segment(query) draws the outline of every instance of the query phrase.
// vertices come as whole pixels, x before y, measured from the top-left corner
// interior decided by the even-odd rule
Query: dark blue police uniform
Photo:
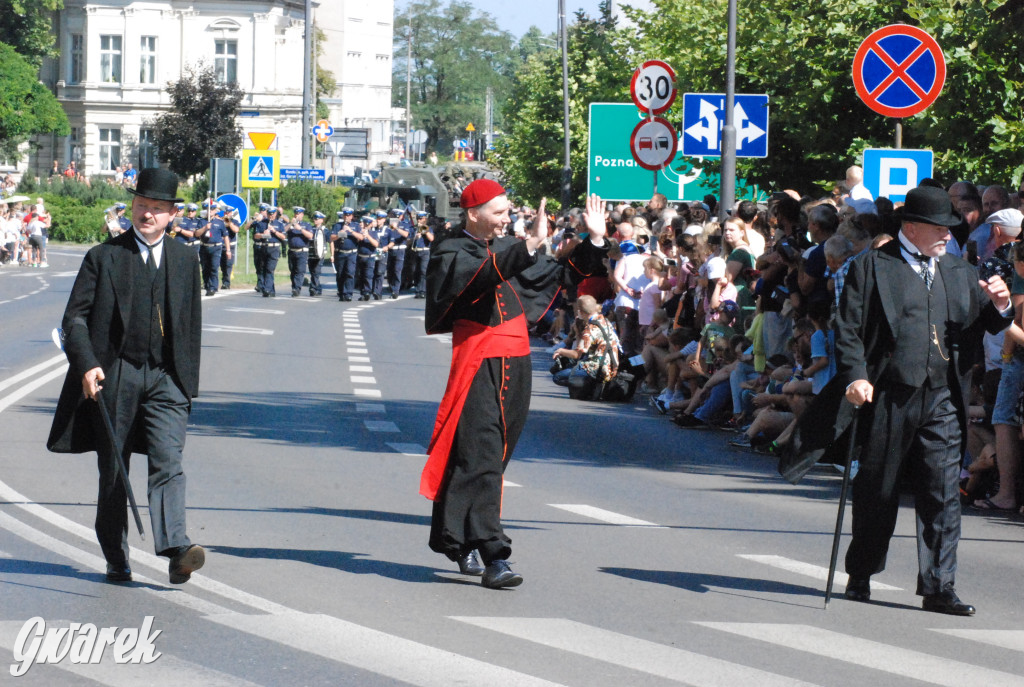
[[[292,286],[291,293],[292,297],[296,297],[300,294],[308,265],[309,244],[312,237],[312,227],[309,223],[296,218],[297,215],[304,214],[304,208],[297,207],[292,209],[294,214],[292,221],[287,228],[287,237],[289,249],[288,260]]]
[[[402,277],[409,241],[413,228],[412,223],[403,218],[396,227],[389,227],[389,235],[390,247],[387,253],[387,277],[392,299],[397,299],[400,293]]]
[[[222,253],[221,260],[219,264],[222,276],[223,289],[230,289],[231,276],[237,255],[238,231],[238,226],[231,219],[230,215],[227,215],[228,220],[225,224],[226,230],[226,234],[229,240],[230,248],[230,256],[226,251]],[[229,208],[225,211],[229,213],[233,210]]]
[[[413,261],[413,272],[412,279],[416,293],[415,298],[423,300],[426,296],[426,278],[430,255],[430,246],[433,240],[434,236],[429,226],[417,226],[414,232],[410,248]],[[417,215],[418,221],[427,217],[427,213],[422,212]]]
[[[372,291],[377,249],[377,234],[372,229],[373,219],[365,215],[361,220],[361,232],[364,238],[357,242],[357,259],[356,282],[361,295],[359,300],[364,301],[370,300]]]
[[[339,300],[344,301],[352,301],[356,270],[356,260],[358,243],[351,233],[359,230],[352,221],[352,211],[347,208],[343,211],[338,213],[340,219],[330,230],[329,237],[332,246],[333,262],[336,273],[336,281]]]
[[[199,228],[204,231],[201,237],[201,246],[200,259],[204,286],[206,290],[206,295],[211,296],[219,290],[218,270],[224,248],[224,244],[228,229],[222,220],[215,216]]]

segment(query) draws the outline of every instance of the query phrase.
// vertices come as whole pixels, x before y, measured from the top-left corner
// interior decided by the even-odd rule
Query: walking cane
[[[824,606],[826,611],[831,598],[833,583],[836,570],[841,535],[851,471],[856,444],[857,430],[860,407],[855,405],[853,412],[853,416],[849,429],[849,442],[844,471],[836,523],[831,552],[830,567],[828,573],[825,593]]]
[[[104,403],[97,395],[96,402],[99,407],[104,430],[114,456],[115,466],[126,492],[133,515],[141,538],[145,540],[144,529],[132,488],[128,477],[128,473],[121,453],[117,446],[113,426],[107,409]],[[52,331],[52,338],[55,344],[63,351],[64,335],[62,329],[56,328]]]

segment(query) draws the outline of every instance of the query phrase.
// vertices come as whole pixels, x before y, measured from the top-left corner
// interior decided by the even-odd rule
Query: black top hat
[[[147,198],[175,202],[181,202],[183,198],[177,197],[178,179],[177,175],[170,170],[159,168],[144,168],[139,174],[137,184],[134,189],[126,189],[132,194]]]
[[[941,188],[929,186],[918,186],[908,192],[903,206],[896,210],[895,216],[902,221],[918,222],[940,226],[950,227],[959,225],[962,219],[958,213],[952,210],[950,198],[947,192]]]

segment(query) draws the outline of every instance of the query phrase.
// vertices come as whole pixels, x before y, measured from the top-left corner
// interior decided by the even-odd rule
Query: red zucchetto
[[[464,209],[474,208],[482,205],[494,198],[506,193],[505,189],[498,183],[490,179],[478,179],[469,184],[462,193],[460,201],[460,207]]]

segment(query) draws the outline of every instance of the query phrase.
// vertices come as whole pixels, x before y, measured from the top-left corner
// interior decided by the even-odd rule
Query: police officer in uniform
[[[274,281],[274,273],[280,257],[282,243],[287,239],[284,222],[280,220],[281,214],[280,209],[267,205],[261,207],[262,217],[256,224],[254,228],[255,253],[261,256],[257,273],[257,290],[265,297],[275,297],[276,293]]]
[[[392,210],[392,218],[389,230],[390,247],[387,253],[387,277],[392,299],[397,299],[401,289],[401,282],[409,239],[413,229],[412,223],[407,219],[408,211],[396,210]]]
[[[210,219],[195,232],[201,239],[200,260],[206,296],[212,296],[219,290],[218,273],[222,253],[231,251],[231,246],[228,235],[228,229],[223,220],[219,217],[220,211],[212,207],[208,212]]]
[[[337,289],[339,301],[352,301],[356,269],[356,257],[358,246],[358,237],[362,237],[357,224],[353,221],[354,209],[349,207],[344,207],[338,214],[339,221],[333,225],[328,235],[330,240],[332,261],[336,272]]]
[[[379,242],[374,227],[375,220],[367,214],[360,218],[361,232],[353,235],[357,242],[357,262],[356,281],[361,294],[359,300],[364,301],[370,300],[372,290],[377,249]]]
[[[254,214],[249,223],[249,227],[253,234],[253,263],[255,272],[257,276],[257,283],[254,290],[262,295],[263,290],[262,283],[262,276],[266,259],[265,246],[265,239],[262,237],[269,225],[269,205],[261,202],[258,206],[258,212]]]
[[[122,232],[128,231],[132,229],[132,224],[130,219],[125,216],[127,205],[118,201],[115,205],[117,216],[116,218]]]
[[[372,296],[374,300],[381,300],[383,291],[383,284],[387,269],[388,252],[391,244],[391,238],[387,212],[383,210],[377,210],[375,214],[375,221],[374,228],[370,230],[378,242],[378,246],[375,256],[372,285]]]
[[[230,289],[231,276],[237,253],[237,244],[240,227],[235,221],[235,210],[230,206],[226,204],[220,204],[219,209],[222,215],[227,231],[227,235],[230,245],[230,251],[225,251],[221,257],[220,268],[222,277],[223,289]]]
[[[429,225],[427,211],[417,211],[417,224],[415,228],[411,245],[413,264],[413,282],[416,293],[414,298],[423,300],[426,296],[426,274],[430,256],[430,246],[434,239],[434,235]]]
[[[292,297],[299,297],[308,265],[309,244],[313,237],[312,226],[304,220],[305,208],[298,206],[294,206],[292,220],[288,223],[286,232],[289,249],[288,256],[289,270],[292,284],[291,293]]]
[[[184,243],[188,246],[192,247],[196,254],[197,260],[199,257],[199,248],[200,242],[195,233],[203,223],[197,216],[198,210],[198,206],[193,203],[186,204],[185,215],[181,219],[177,227],[178,234],[176,238]]]
[[[310,243],[310,249],[308,253],[309,285],[309,295],[312,297],[320,297],[322,294],[322,288],[320,280],[322,265],[322,257],[317,253],[315,237],[318,233],[322,235],[324,232],[325,215],[319,211],[313,212],[314,222],[311,230],[313,238]],[[326,236],[321,239],[326,241]]]

